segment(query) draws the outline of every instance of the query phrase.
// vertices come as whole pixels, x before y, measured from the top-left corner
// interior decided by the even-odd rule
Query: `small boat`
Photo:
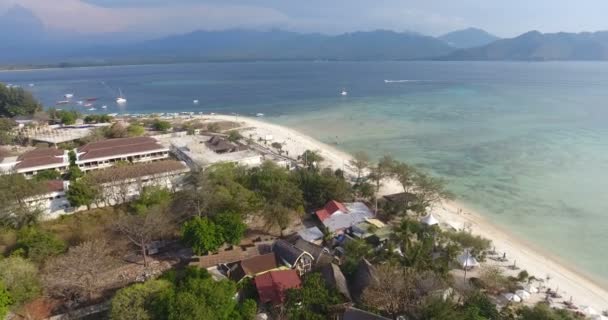
[[[103,109],[107,109],[107,107],[108,106],[104,105],[100,107]]]
[[[199,100],[195,99],[194,101],[193,99],[193,104],[199,104]]]
[[[65,94],[64,96],[66,99],[70,99],[74,97],[74,94],[72,93],[67,93],[69,94]]]
[[[348,92],[344,90],[341,92],[342,97],[343,96],[347,96],[348,94]]]
[[[87,107],[91,107],[94,105],[91,103],[86,103],[82,106]]]
[[[57,100],[56,105],[65,105],[70,103],[71,102],[67,100],[61,100],[63,101],[58,101]]]
[[[121,89],[119,89],[119,93],[120,93],[119,97],[116,99],[116,103],[119,104],[125,104],[127,103],[127,99],[125,98],[124,97],[122,93]]]
[[[94,97],[93,98],[89,98],[85,99],[85,101],[90,102],[96,101],[99,99]]]
[[[98,110],[94,107],[92,107],[87,110],[92,111]]]
[[[34,83],[31,83],[27,86],[32,87],[36,86],[35,85]]]
[[[264,117],[264,114],[262,113],[258,113],[257,112],[256,117]]]
[[[80,100],[78,101],[77,102],[78,105],[83,105],[84,103],[84,102]]]
[[[107,115],[111,116],[109,117],[114,117],[118,116],[118,113],[112,113]]]

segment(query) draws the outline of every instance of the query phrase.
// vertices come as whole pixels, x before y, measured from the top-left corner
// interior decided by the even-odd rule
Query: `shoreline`
[[[574,267],[570,266],[559,258],[527,240],[514,235],[502,227],[487,220],[484,215],[470,209],[464,204],[458,201],[445,201],[432,212],[443,223],[447,223],[459,229],[467,225],[472,233],[490,239],[498,252],[506,252],[509,262],[500,266],[512,265],[514,260],[520,268],[515,274],[521,270],[527,270],[529,274],[543,280],[550,274],[550,280],[545,282],[545,286],[554,289],[559,288],[559,293],[564,297],[558,301],[568,301],[572,295],[574,304],[581,306],[590,306],[600,312],[608,309],[608,289],[605,282],[597,280]],[[244,123],[247,127],[242,130],[253,130],[253,134],[257,136],[272,135],[275,141],[285,144],[283,148],[291,155],[301,154],[307,149],[317,151],[325,158],[324,162],[325,166],[335,168],[342,168],[352,173],[352,169],[348,168],[348,160],[353,159],[351,155],[333,146],[324,143],[296,130],[266,120],[241,116],[237,117],[226,115],[203,115],[202,119],[209,119]],[[380,191],[380,195],[402,192],[401,187],[394,181],[386,181]],[[553,305],[559,307],[556,299]],[[487,261],[483,264],[493,263]],[[511,273],[507,270],[505,274]]]

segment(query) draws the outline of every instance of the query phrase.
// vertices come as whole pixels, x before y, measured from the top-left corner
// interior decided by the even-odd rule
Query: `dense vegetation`
[[[42,105],[28,92],[21,88],[11,87],[10,88],[0,82],[0,117],[30,116],[37,112],[42,110]]]

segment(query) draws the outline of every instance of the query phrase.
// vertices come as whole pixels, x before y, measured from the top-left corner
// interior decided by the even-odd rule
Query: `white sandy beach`
[[[512,265],[515,260],[518,267],[541,279],[546,279],[548,275],[551,279],[545,282],[545,286],[555,289],[559,287],[559,293],[564,297],[559,302],[573,298],[573,302],[579,306],[590,306],[600,312],[608,309],[608,291],[601,287],[591,279],[571,269],[546,253],[525,243],[483,218],[483,216],[465,208],[462,204],[454,201],[441,204],[433,212],[440,221],[462,229],[464,225],[473,233],[492,240],[496,250],[501,253],[505,252],[509,261],[503,265]],[[352,158],[349,154],[292,129],[263,121],[257,118],[239,117],[223,115],[203,116],[208,119],[230,121],[237,121],[243,123],[243,136],[251,134],[253,138],[272,136],[274,142],[283,143],[283,148],[291,157],[301,154],[306,150],[313,150],[319,152],[325,160],[323,165],[343,169],[348,172],[352,172],[348,165],[348,161]],[[382,188],[381,194],[388,194],[402,192],[401,187],[393,181],[387,181]]]

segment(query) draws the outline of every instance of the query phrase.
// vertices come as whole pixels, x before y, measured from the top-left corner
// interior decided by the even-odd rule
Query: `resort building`
[[[55,218],[59,215],[68,212],[70,209],[70,204],[66,197],[66,193],[69,183],[61,180],[53,180],[44,182],[46,187],[45,192],[24,200],[30,208],[39,210],[42,213],[41,218],[46,219]]]
[[[68,167],[69,164],[67,151],[55,148],[39,148],[24,153],[18,156],[4,158],[0,164],[1,173],[7,174],[13,172],[24,174],[26,177],[30,177],[41,171],[48,170],[57,170],[61,172],[65,171]]]
[[[287,292],[289,289],[298,288],[301,286],[301,281],[298,273],[294,270],[280,270],[276,271],[271,271],[255,277],[254,281],[258,294],[260,303],[265,304],[269,303],[273,305],[277,305],[285,302]]]
[[[163,142],[177,158],[187,163],[191,168],[196,169],[204,168],[219,163],[233,163],[250,167],[259,166],[263,161],[262,155],[248,148],[247,146],[235,144],[226,140],[226,138],[218,136],[206,136],[201,135],[197,136],[191,136],[175,137]]]
[[[82,171],[85,171],[110,167],[114,165],[118,162],[127,162],[134,163],[156,161],[169,158],[169,149],[158,143],[154,138],[148,137],[136,137],[134,138],[127,138],[113,139],[90,143],[76,150],[77,154],[77,159],[76,163]]]
[[[313,256],[309,253],[284,240],[279,239],[273,244],[272,250],[277,256],[280,261],[289,268],[297,270],[298,274],[302,275],[312,270],[314,260]]]

